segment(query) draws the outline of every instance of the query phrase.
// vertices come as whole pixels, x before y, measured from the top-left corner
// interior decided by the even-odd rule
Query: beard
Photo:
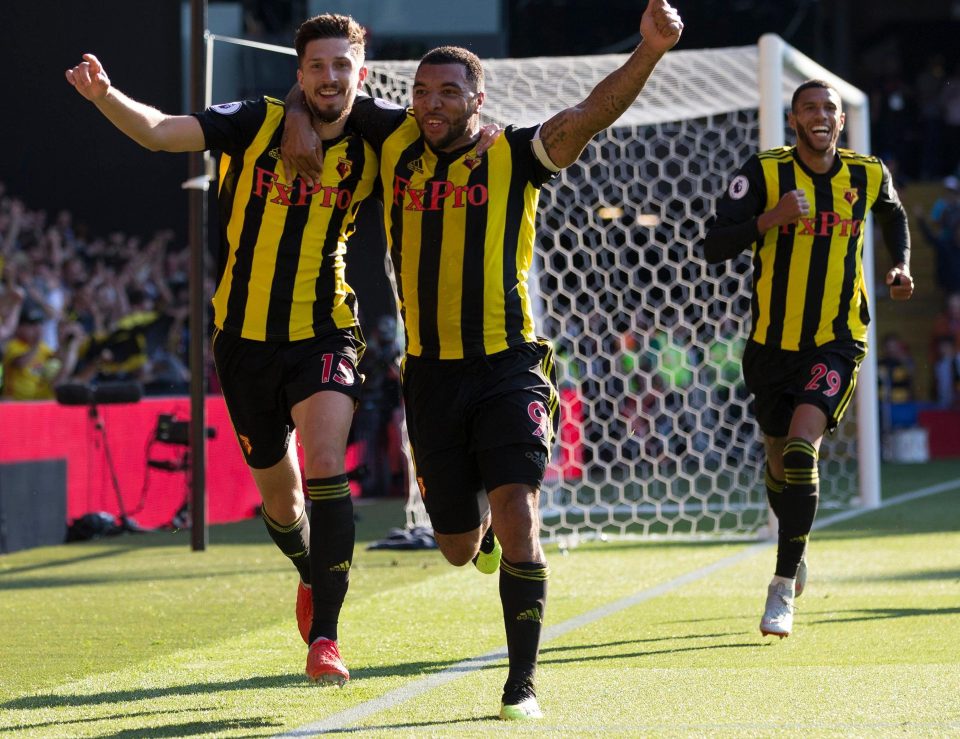
[[[318,106],[314,100],[308,99],[308,105],[314,117],[323,124],[331,124],[341,122],[349,113],[352,105],[352,101],[348,95],[345,95],[343,104],[340,106],[326,106],[322,108]]]
[[[421,124],[417,121],[420,128],[421,134],[425,137],[432,148],[439,151],[444,150],[458,140],[467,135],[471,119],[477,112],[476,106],[468,106],[468,108],[462,116],[454,120],[448,120],[448,129],[446,134],[436,141],[430,141],[427,137]]]
[[[839,137],[839,130],[834,130],[830,137],[829,142],[825,145],[815,144],[812,136],[808,133],[806,128],[798,125],[796,128],[797,137],[806,147],[812,151],[820,154],[824,154],[836,148]]]
[[[457,121],[448,123],[448,132],[435,142],[431,142],[431,146],[435,149],[439,150],[443,150],[462,137],[466,134],[468,127],[468,118],[462,118]]]

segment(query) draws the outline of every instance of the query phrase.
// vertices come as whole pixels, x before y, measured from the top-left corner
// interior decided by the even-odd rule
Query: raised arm
[[[615,122],[630,106],[638,96],[656,65],[665,53],[678,42],[684,26],[677,11],[664,0],[650,0],[641,18],[640,31],[643,40],[624,64],[601,81],[581,103],[558,113],[542,125],[539,138],[551,161],[560,169],[576,161],[591,138]]]
[[[65,72],[67,81],[84,97],[94,103],[104,116],[129,137],[144,147],[153,151],[183,152],[188,151],[202,151],[205,147],[205,140],[199,121],[192,116],[171,116],[130,98],[112,86],[102,64],[93,54],[83,54],[83,62]]]

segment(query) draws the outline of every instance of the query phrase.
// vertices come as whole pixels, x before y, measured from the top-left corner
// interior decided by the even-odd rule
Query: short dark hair
[[[357,51],[362,61],[365,54],[365,31],[356,20],[349,16],[329,13],[315,16],[303,22],[298,29],[295,38],[294,45],[297,53],[298,63],[302,63],[303,57],[307,44],[315,39],[330,38],[345,38]]]
[[[793,93],[791,101],[791,111],[795,111],[795,107],[800,94],[805,90],[813,88],[825,89],[833,91],[839,96],[839,93],[835,87],[827,81],[820,79],[808,79],[798,86]]]
[[[476,86],[477,91],[484,91],[484,74],[482,65],[477,55],[465,48],[454,46],[441,46],[430,51],[421,58],[419,66],[430,65],[461,64],[465,69],[467,80]]]

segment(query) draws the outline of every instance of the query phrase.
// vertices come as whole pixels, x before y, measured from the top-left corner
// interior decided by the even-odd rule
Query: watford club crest
[[[467,155],[464,159],[464,164],[468,169],[472,171],[480,165],[482,161],[480,157],[474,157]]]
[[[857,188],[850,188],[845,190],[843,196],[844,200],[850,205],[853,206],[859,199],[859,192]]]
[[[338,163],[336,167],[337,172],[341,179],[345,179],[349,175],[352,170],[352,162],[349,160],[342,157],[338,159]]]

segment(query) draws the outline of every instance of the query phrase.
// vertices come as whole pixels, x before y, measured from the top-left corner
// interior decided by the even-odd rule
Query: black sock
[[[261,516],[264,521],[267,531],[278,547],[292,562],[297,569],[303,582],[309,584],[311,576],[310,563],[310,524],[304,511],[299,518],[291,524],[285,526],[275,522],[261,506]]]
[[[511,563],[504,559],[501,563],[499,587],[503,610],[509,661],[509,672],[504,691],[504,702],[514,703],[516,694],[525,692],[532,695],[547,593],[548,568],[545,562]]]
[[[790,438],[784,448],[785,483],[781,502],[782,514],[778,539],[777,563],[775,574],[782,577],[795,578],[803,555],[816,514],[818,502],[819,483],[817,463],[818,457],[816,448],[804,439]]]
[[[309,639],[311,643],[320,636],[336,641],[339,615],[349,584],[349,573],[352,562],[355,534],[352,500],[347,475],[340,475],[332,478],[307,480],[307,490],[311,503],[311,533],[310,550],[311,570],[313,574],[312,589],[314,617]]]
[[[490,554],[493,550],[495,545],[493,528],[491,524],[480,541],[479,551],[486,554]]]

